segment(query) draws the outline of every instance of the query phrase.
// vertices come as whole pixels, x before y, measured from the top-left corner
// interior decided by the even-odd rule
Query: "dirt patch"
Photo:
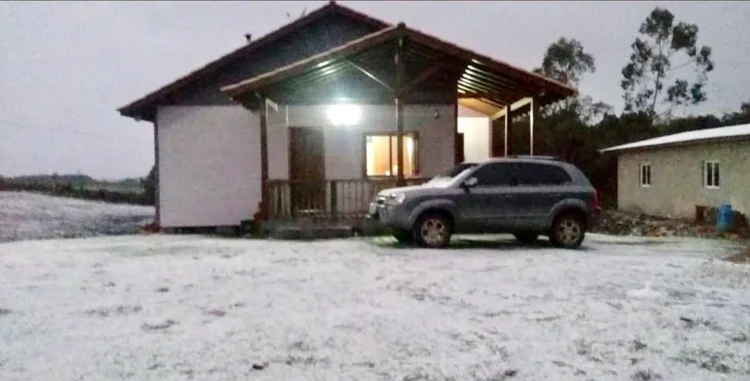
[[[724,260],[735,263],[744,264],[750,264],[750,246],[742,251],[739,252],[728,257],[724,258]]]
[[[683,219],[674,219],[635,213],[631,213],[615,210],[604,210],[597,224],[592,228],[593,232],[616,235],[659,237],[690,237],[722,239],[737,239],[750,238],[750,231],[742,225],[736,226],[735,232],[719,232],[711,222],[699,222]]]

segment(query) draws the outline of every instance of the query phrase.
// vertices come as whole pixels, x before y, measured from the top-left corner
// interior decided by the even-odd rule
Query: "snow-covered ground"
[[[0,242],[22,240],[80,237],[135,233],[141,224],[153,220],[154,208],[150,207],[108,203],[50,196],[25,192],[0,192]]]
[[[642,239],[589,235],[582,251],[555,250],[543,244],[529,249],[511,241],[461,240],[450,250],[426,250],[396,247],[389,239],[377,238],[308,242],[222,239],[160,235],[0,243],[0,380],[357,380],[750,380],[750,267],[716,260],[732,249],[727,243],[684,239]]]

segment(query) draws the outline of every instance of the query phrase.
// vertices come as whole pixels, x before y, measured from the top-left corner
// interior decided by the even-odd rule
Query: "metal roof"
[[[370,77],[385,87],[394,88],[395,70],[391,70],[396,44],[403,37],[405,66],[412,68],[414,76],[431,68],[437,68],[450,79],[441,83],[455,83],[457,97],[472,98],[497,110],[529,97],[535,97],[540,106],[558,101],[577,93],[574,88],[499,60],[474,52],[408,27],[402,23],[381,30],[330,50],[231,85],[222,87],[222,91],[238,100],[258,91],[272,98],[287,95],[301,89],[308,89],[316,85],[325,84],[356,71],[367,73],[377,71],[383,75]],[[378,60],[386,65],[377,64]]]
[[[144,118],[155,105],[192,82],[207,75],[211,75],[242,58],[247,56],[270,44],[303,28],[329,14],[336,13],[360,22],[371,25],[378,29],[390,26],[390,24],[338,4],[331,0],[328,4],[296,20],[277,29],[272,32],[237,49],[191,72],[168,84],[118,109],[122,115],[137,118]]]
[[[740,125],[698,130],[685,132],[634,142],[616,146],[600,150],[600,152],[610,152],[627,150],[652,148],[675,145],[679,144],[696,143],[707,141],[744,138],[750,138],[750,124]]]

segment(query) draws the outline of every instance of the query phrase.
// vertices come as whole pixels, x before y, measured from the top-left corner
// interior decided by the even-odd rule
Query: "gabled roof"
[[[278,40],[294,33],[302,29],[308,25],[328,15],[335,13],[365,24],[369,24],[378,29],[388,27],[390,24],[338,4],[331,0],[328,4],[288,24],[219,58],[156,90],[133,102],[118,109],[122,115],[132,117],[137,119],[142,117],[145,111],[152,107],[166,96],[182,88],[193,81],[204,76],[209,75],[246,56]]]
[[[550,103],[563,99],[577,93],[574,88],[507,63],[458,46],[409,27],[402,23],[396,26],[391,26],[327,51],[231,85],[224,86],[221,90],[234,98],[242,97],[250,92],[259,91],[281,84],[285,81],[305,77],[305,84],[327,81],[330,77],[358,66],[351,61],[352,57],[372,51],[387,52],[382,47],[400,38],[404,38],[404,58],[425,68],[443,67],[457,76],[457,92],[468,95],[473,95],[497,106],[504,107],[527,97],[537,97],[541,105]]]
[[[740,125],[698,130],[685,132],[639,141],[602,149],[600,152],[607,152],[654,148],[681,144],[696,143],[720,140],[728,140],[750,138],[750,124]]]

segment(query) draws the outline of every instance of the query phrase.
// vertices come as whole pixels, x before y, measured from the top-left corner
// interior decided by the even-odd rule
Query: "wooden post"
[[[511,147],[512,143],[512,139],[509,134],[512,134],[512,131],[511,104],[505,107],[504,130],[504,156],[507,157],[512,151]]]
[[[159,138],[157,117],[154,122],[154,148],[155,152],[154,179],[154,199],[155,213],[154,222],[158,228],[161,226],[160,221],[160,189],[159,185],[160,181],[159,160]]]
[[[268,164],[267,119],[267,105],[266,100],[264,97],[260,113],[260,152],[261,156],[260,160],[261,168],[261,199],[260,212],[263,220],[268,220],[269,214],[269,200],[268,177]]]
[[[397,186],[405,186],[403,168],[403,137],[404,133],[403,118],[403,96],[402,91],[404,77],[403,46],[403,37],[399,37],[395,55],[396,73],[396,88],[397,90],[395,99],[396,107],[397,131]]]
[[[338,208],[337,201],[338,203],[337,190],[337,181],[331,179],[330,184],[330,193],[331,213],[332,217],[337,218],[338,216]]]
[[[534,154],[534,126],[537,110],[536,103],[533,97],[531,100],[530,107],[529,119],[530,125],[530,145],[529,154],[533,156]]]

